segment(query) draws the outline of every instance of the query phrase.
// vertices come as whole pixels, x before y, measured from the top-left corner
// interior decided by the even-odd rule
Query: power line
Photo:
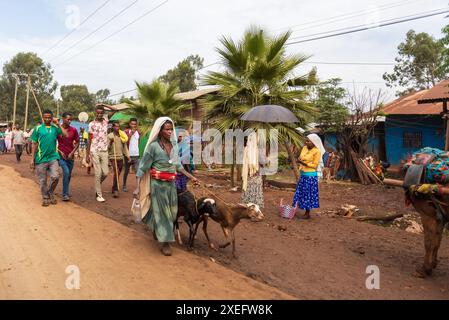
[[[130,4],[104,23],[84,37],[65,50],[61,53],[55,57],[51,58],[52,61],[57,59],[62,56],[76,46],[82,42],[87,39],[100,30],[108,24],[117,18],[136,4],[139,0],[136,0]]]
[[[371,66],[388,66],[395,65],[395,63],[373,62],[332,62],[314,61],[306,61],[301,63],[308,64],[314,64],[333,65],[355,65],[366,66],[364,65]]]
[[[361,25],[359,25],[350,27],[346,27],[338,29],[334,29],[334,30],[317,33],[303,36],[299,36],[291,38],[291,40],[305,38],[317,36],[334,32],[344,31],[356,28],[364,27],[367,25],[365,24]],[[432,13],[440,12],[442,10],[446,10],[448,9],[440,8],[442,9],[437,9],[429,11],[423,13],[415,14],[410,15],[397,18],[394,18],[381,21],[377,24],[380,24],[398,20],[398,19],[402,19],[414,17]]]
[[[87,17],[75,28],[68,33],[62,38],[52,46],[44,52],[41,54],[44,55],[53,49],[61,43],[72,34],[88,21],[91,18],[99,11],[111,1],[112,0],[107,0],[99,7]]]
[[[449,12],[449,10],[448,10],[440,12],[431,14],[423,15],[417,17],[405,19],[387,23],[383,23],[375,26],[369,26],[349,31],[336,33],[328,35],[313,38],[302,40],[291,42],[285,45],[289,45],[307,42],[323,39],[354,33],[368,30],[396,24],[421,19],[428,17],[439,15]]]
[[[416,1],[405,1],[392,4],[388,5],[388,4],[373,8],[370,10],[363,10],[339,16],[334,17],[326,20],[327,22],[320,23],[319,20],[312,24],[312,26],[305,27],[297,29],[298,28],[294,28],[294,32],[310,29],[316,28],[321,26],[328,25],[335,22],[339,22],[366,15],[367,14],[378,12],[397,7],[407,4],[411,2],[417,2]],[[306,23],[301,25],[307,25]],[[296,26],[301,26],[300,24]]]
[[[102,40],[96,43],[90,47],[84,50],[83,50],[67,59],[61,63],[58,64],[54,67],[60,66],[75,58],[83,53],[92,49],[124,30],[135,23],[151,13],[168,2],[170,0],[165,0],[165,1],[154,7],[150,10],[146,12],[130,23],[126,25],[117,31],[111,34]]]
[[[132,92],[137,91],[137,89],[132,89],[130,90],[129,90],[113,94],[109,95],[108,98],[121,95]],[[205,69],[209,67],[217,64],[221,62],[218,61],[213,63],[212,63],[202,67],[196,70],[197,72],[201,70]]]

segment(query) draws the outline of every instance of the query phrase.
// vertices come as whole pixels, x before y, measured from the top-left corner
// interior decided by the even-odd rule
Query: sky
[[[205,66],[220,61],[216,49],[222,35],[238,40],[250,25],[257,25],[273,35],[288,30],[293,30],[292,38],[304,37],[348,27],[372,25],[381,21],[419,14],[433,10],[449,8],[446,0],[238,0],[57,0],[0,0],[0,64],[7,62],[18,52],[29,51],[35,52],[53,67],[55,80],[61,85],[86,84],[91,92],[107,87],[114,94],[134,89],[134,81],[151,81],[161,75],[191,54],[197,54],[203,57]],[[413,29],[417,32],[426,32],[437,38],[441,37],[441,30],[449,21],[445,14],[336,37],[289,45],[288,54],[302,54],[310,56],[306,63],[295,72],[299,75],[306,73],[316,66],[321,80],[337,77],[342,79],[344,86],[385,90],[385,100],[393,100],[395,90],[386,87],[382,78],[383,73],[392,71],[393,65],[351,65],[315,64],[319,62],[393,63],[397,53],[397,46],[404,40],[408,30]],[[119,33],[109,37],[141,16],[142,18]],[[202,71],[220,70],[220,65],[216,64]],[[84,23],[79,25],[100,6],[103,6]]]

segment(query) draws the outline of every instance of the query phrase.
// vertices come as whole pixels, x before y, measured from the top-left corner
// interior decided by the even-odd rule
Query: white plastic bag
[[[140,201],[134,198],[133,203],[131,208],[131,212],[136,223],[140,223],[142,222],[142,218]]]

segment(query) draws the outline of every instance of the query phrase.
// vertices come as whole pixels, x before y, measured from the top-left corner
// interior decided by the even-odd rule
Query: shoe
[[[97,201],[102,203],[106,201],[102,196],[97,195],[96,201],[97,199]]]
[[[123,192],[127,192],[127,187],[125,186],[123,186]]]
[[[66,202],[70,201],[70,197],[68,195],[64,195],[62,199],[62,201]]]
[[[54,195],[50,195],[50,201],[49,199],[50,204],[55,205],[57,204],[57,200],[55,199]]]
[[[113,193],[113,197],[115,198],[119,198],[119,194],[118,191],[114,191]]]
[[[169,243],[165,242],[165,244],[164,242],[161,248],[161,252],[162,250],[163,255],[167,256],[171,256],[172,254],[171,248]]]
[[[43,208],[44,207],[48,207],[50,204],[48,199],[44,199],[42,203]]]

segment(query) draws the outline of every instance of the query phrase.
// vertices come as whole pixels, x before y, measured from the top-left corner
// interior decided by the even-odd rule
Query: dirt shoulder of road
[[[0,165],[0,193],[2,197],[0,232],[0,299],[221,299],[289,299],[293,298],[279,290],[253,280],[204,258],[175,249],[173,257],[163,257],[159,251],[159,246],[146,235],[133,230],[84,208],[72,203],[60,204],[46,208],[41,206],[41,199],[37,186],[28,179],[23,178],[12,168]],[[66,273],[68,266],[77,266],[80,271],[80,290],[68,290],[65,283],[71,274]]]

